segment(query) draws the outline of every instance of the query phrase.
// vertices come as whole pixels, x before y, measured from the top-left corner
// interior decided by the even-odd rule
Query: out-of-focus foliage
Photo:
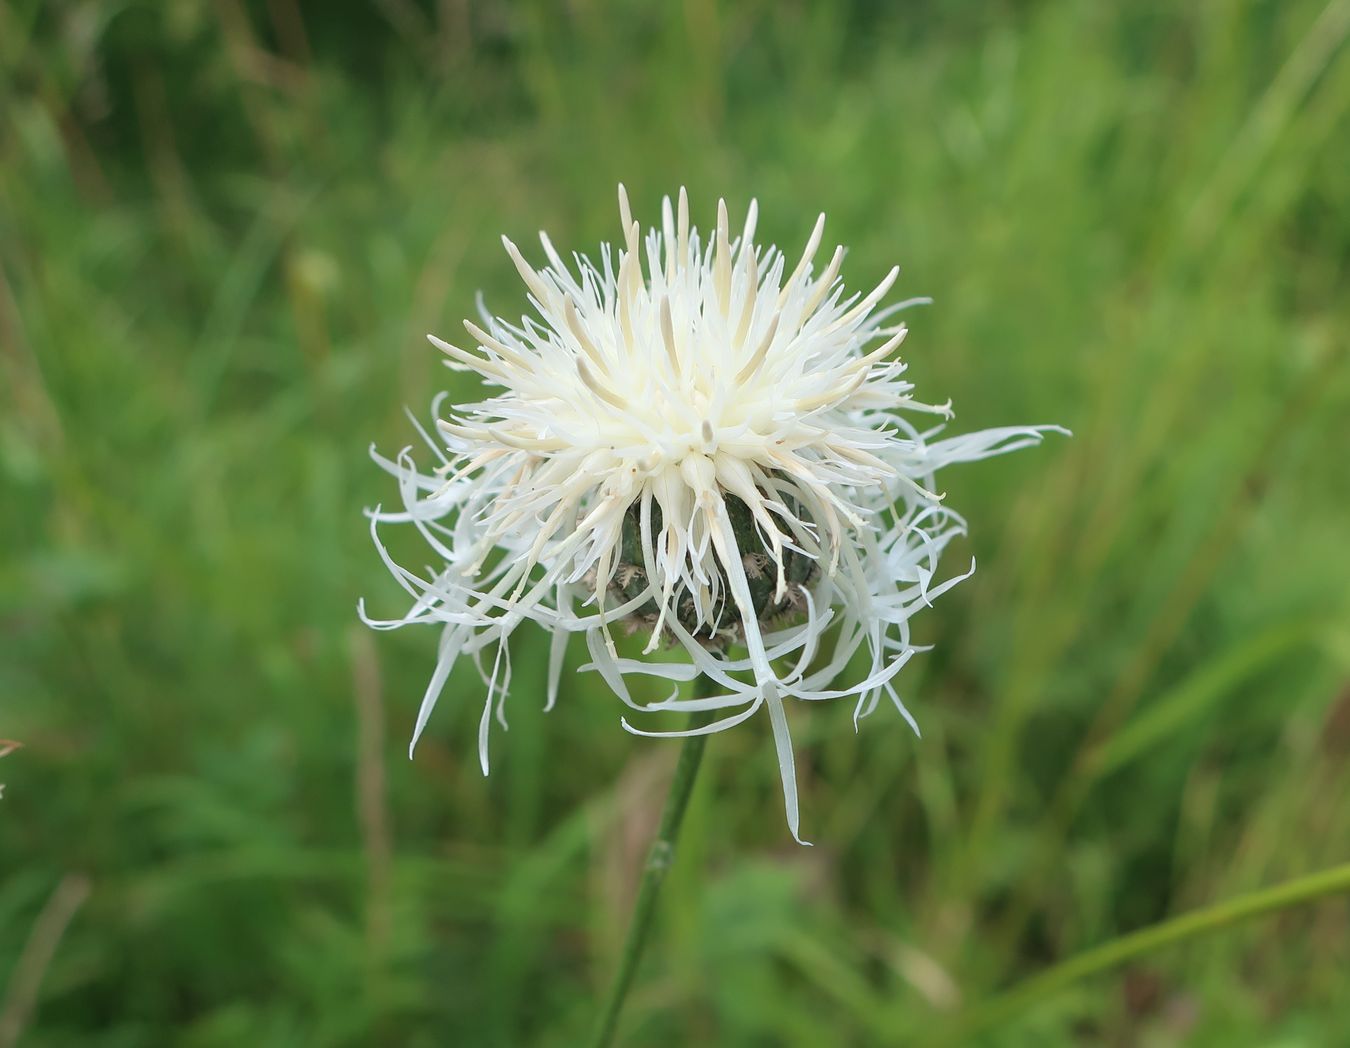
[[[902,294],[933,294],[905,348],[925,399],[954,399],[961,427],[1060,421],[1076,436],[944,478],[951,501],[969,515],[980,571],[915,625],[934,646],[902,678],[924,739],[883,711],[854,734],[848,708],[793,709],[809,849],[793,846],[784,828],[767,722],[716,737],[626,1028],[634,1045],[859,1045],[936,1039],[974,1003],[1063,956],[1173,913],[1350,857],[1350,546],[1350,3],[827,3],[568,3],[21,0],[0,8],[0,730],[25,746],[4,759],[0,837],[0,1019],[33,1046],[572,1045],[583,1037],[608,974],[674,747],[623,733],[618,703],[593,676],[569,677],[556,711],[543,715],[538,651],[522,641],[508,732],[486,781],[473,751],[481,681],[461,666],[412,764],[405,744],[436,646],[432,632],[373,636],[354,625],[357,596],[392,615],[402,600],[372,551],[360,509],[397,495],[364,455],[416,439],[406,417],[454,381],[421,336],[455,331],[480,289],[500,312],[525,308],[498,234],[585,249],[616,234],[614,185],[623,179],[644,219],[682,183],[706,226],[720,194],[737,210],[758,195],[766,234],[792,250],[824,207],[855,287],[902,263]],[[1076,986],[980,1036],[988,1044],[1332,1044],[1350,1028],[1350,911],[1333,900],[1174,949]]]

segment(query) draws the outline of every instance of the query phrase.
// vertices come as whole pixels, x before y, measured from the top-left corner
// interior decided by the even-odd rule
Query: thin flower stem
[[[673,861],[675,845],[702,759],[708,735],[692,735],[685,738],[667,796],[657,835],[649,851],[616,973],[599,1019],[593,1041],[594,1048],[608,1048],[613,1042],[622,1008],[636,973],[652,923],[660,888]],[[708,721],[709,714],[697,712],[691,715],[690,728],[700,727]],[[700,677],[697,686],[701,697],[710,693],[712,686],[707,677]]]
[[[1118,938],[1066,960],[978,1006],[956,1024],[960,1039],[995,1025],[1043,1001],[1074,982],[1112,968],[1150,952],[1270,912],[1281,910],[1334,894],[1350,892],[1350,862],[1262,889],[1240,895]]]

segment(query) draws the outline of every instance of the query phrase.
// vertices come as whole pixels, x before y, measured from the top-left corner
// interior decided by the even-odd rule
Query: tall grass
[[[1350,296],[1350,3],[942,4],[385,2],[344,12],[286,1],[16,2],[0,10],[0,735],[26,743],[0,765],[0,1029],[34,986],[22,1023],[28,1045],[571,1045],[585,1037],[614,957],[675,747],[622,733],[615,701],[592,676],[567,677],[557,710],[545,717],[535,649],[521,651],[508,732],[486,781],[474,758],[477,676],[460,668],[412,764],[404,747],[436,644],[432,632],[368,637],[353,623],[358,595],[391,612],[399,600],[372,552],[360,508],[396,497],[364,451],[413,441],[406,417],[451,383],[421,336],[454,331],[480,289],[501,312],[523,303],[498,234],[586,248],[615,234],[613,187],[622,178],[643,215],[685,183],[705,225],[720,194],[736,209],[758,195],[766,234],[790,248],[824,207],[853,285],[903,264],[902,291],[937,300],[912,320],[911,374],[929,400],[954,399],[961,427],[1060,421],[1075,438],[945,477],[950,502],[968,514],[980,570],[916,626],[936,646],[901,678],[925,737],[878,713],[855,737],[846,709],[793,710],[809,850],[785,834],[767,724],[714,738],[625,1026],[632,1044],[878,1044],[934,1039],[1048,965],[1154,922],[1350,859],[1350,551]],[[986,1043],[1328,1044],[1350,1028],[1350,914],[1342,898],[1157,951],[1002,1012]]]

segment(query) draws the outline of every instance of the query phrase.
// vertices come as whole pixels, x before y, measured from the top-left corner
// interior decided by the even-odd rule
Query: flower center
[[[737,495],[722,493],[756,616],[762,625],[778,627],[788,625],[806,611],[804,591],[816,578],[818,571],[817,559],[795,549],[782,549],[783,572],[787,585],[781,599],[777,596],[778,563],[756,527],[750,508]],[[716,563],[719,614],[714,616],[715,624],[701,617],[691,594],[678,591],[673,613],[680,625],[707,645],[720,647],[724,642],[743,639],[744,627],[733,606],[726,564]],[[642,549],[641,502],[635,499],[626,512],[622,528],[619,563],[609,587],[610,596],[624,604],[640,597],[648,584]],[[623,621],[632,631],[653,630],[659,618],[657,600],[649,599]],[[655,499],[650,506],[652,544],[658,544],[663,525],[663,514]],[[795,500],[789,500],[789,509],[803,523],[810,525],[810,518]]]

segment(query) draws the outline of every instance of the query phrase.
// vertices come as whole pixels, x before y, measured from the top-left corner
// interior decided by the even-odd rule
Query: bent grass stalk
[[[597,1024],[592,1044],[597,1048],[606,1048],[613,1043],[622,1009],[643,953],[653,919],[661,886],[673,861],[676,842],[707,743],[708,735],[693,735],[685,738],[666,799],[657,834],[644,865],[642,878],[616,971]],[[699,728],[709,720],[710,714],[697,712],[691,715],[689,728]],[[713,686],[707,677],[699,677],[697,686],[699,697],[711,694]]]
[[[1047,999],[1078,980],[1106,971],[1147,953],[1233,925],[1240,921],[1350,891],[1350,862],[1228,899],[1205,908],[1193,911],[1118,938],[1074,956],[974,1008],[964,1019],[959,1019],[950,1034],[955,1041],[999,1023]]]

